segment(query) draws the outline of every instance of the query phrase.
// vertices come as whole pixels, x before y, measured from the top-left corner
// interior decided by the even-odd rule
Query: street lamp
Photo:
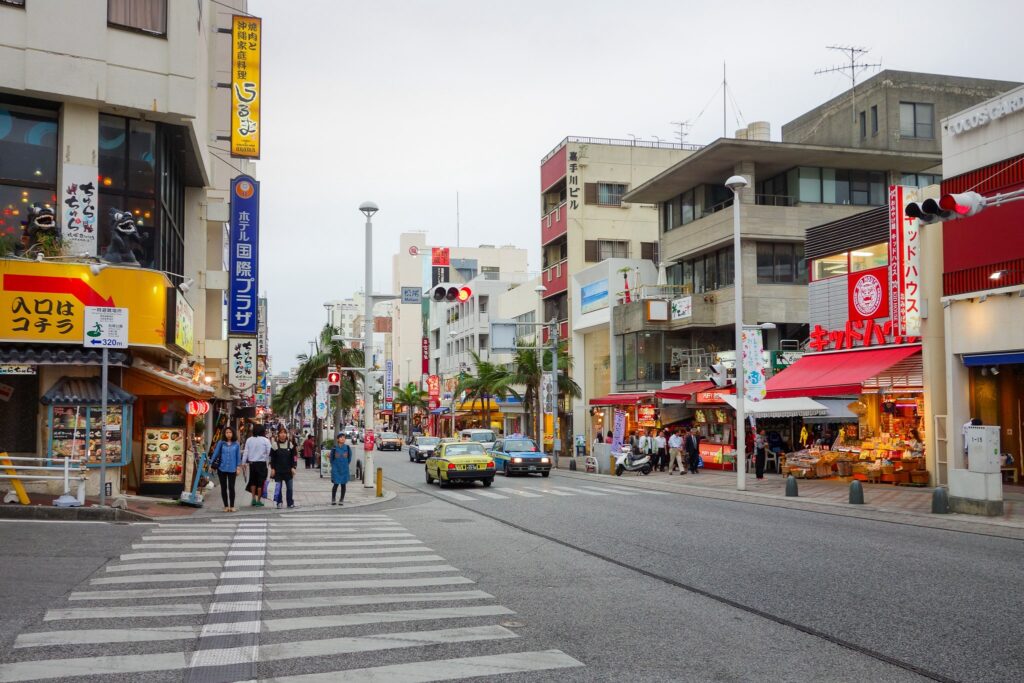
[[[744,376],[742,355],[743,313],[741,251],[741,237],[740,192],[750,184],[743,176],[733,175],[724,183],[733,193],[734,240],[733,238],[734,261],[735,328],[736,388],[736,428],[735,433],[736,447],[737,490],[746,490],[745,473],[746,469],[744,395]]]
[[[541,404],[541,392],[543,380],[543,365],[542,346],[540,336],[540,332],[537,333],[537,350],[539,374],[539,379],[537,389],[537,406],[538,404],[537,426],[538,448],[543,451],[543,408]],[[544,295],[547,291],[547,287],[542,284],[538,284],[534,289],[538,296],[542,300]],[[542,306],[541,316],[543,319],[543,308]]]
[[[328,303],[324,303],[323,306],[325,310],[327,317],[327,326],[332,327],[333,320],[332,319],[332,305]]]
[[[371,350],[373,338],[372,250],[372,218],[379,208],[374,202],[363,202],[359,207],[359,211],[365,215],[365,247],[364,328],[364,337],[363,341],[364,363],[366,370],[363,383],[364,389],[364,426],[366,433],[372,432],[374,424],[373,397],[369,373],[371,368],[372,358]],[[366,451],[364,455],[363,481],[364,487],[372,486],[374,475],[371,471],[370,462],[370,452]]]

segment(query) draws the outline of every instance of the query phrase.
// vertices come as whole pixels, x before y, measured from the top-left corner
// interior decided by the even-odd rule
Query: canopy
[[[216,389],[209,385],[195,381],[182,375],[170,372],[137,357],[132,360],[131,369],[138,372],[157,387],[153,395],[159,395],[163,393],[184,395],[194,399],[204,400],[210,398],[216,393]],[[148,394],[139,387],[137,392],[143,395]],[[136,384],[133,378],[131,383]]]
[[[446,406],[442,407],[439,407],[430,411],[431,414],[435,415],[444,414],[449,412],[449,408]]]
[[[905,359],[921,352],[921,345],[912,345],[865,349],[828,353],[818,353],[805,355],[784,370],[767,381],[768,397],[775,398],[810,396],[832,396],[861,393],[864,382],[885,371]]]
[[[29,345],[7,346],[0,349],[0,364],[21,365],[74,365],[78,366],[93,365],[100,365],[102,361],[102,350],[96,349],[87,349],[81,346],[42,344],[37,345]],[[113,366],[123,366],[128,364],[129,357],[127,352],[116,349],[108,349],[108,365]]]
[[[698,381],[655,392],[655,396],[660,399],[667,400],[686,401],[691,399],[696,394],[700,392],[709,390],[715,387],[714,383],[710,381]]]
[[[102,390],[100,378],[63,377],[39,399],[43,405],[67,405],[100,406],[102,402]],[[113,383],[108,382],[107,389],[107,402],[111,405],[133,404],[136,400],[136,396],[125,391]]]
[[[842,399],[817,399],[818,403],[824,404],[828,411],[825,415],[813,416],[805,417],[804,421],[811,423],[855,423],[859,421],[859,417],[848,408],[849,404],[857,400],[856,398],[844,398]]]
[[[641,403],[654,401],[654,392],[645,392],[643,393],[616,393],[590,399],[589,404],[593,406],[635,405]]]
[[[765,399],[758,401],[744,400],[744,412],[748,417],[761,418],[792,417],[803,417],[827,414],[828,410],[826,406],[809,398],[801,397]],[[736,395],[722,395],[723,401],[735,409],[736,403]]]
[[[491,413],[500,412],[501,406],[499,402],[492,398],[487,399],[468,399],[459,403],[456,408],[457,412],[486,412],[489,406]]]
[[[963,356],[963,364],[968,367],[994,366],[995,365],[1024,363],[1024,352],[1005,352],[1001,353],[966,355]]]

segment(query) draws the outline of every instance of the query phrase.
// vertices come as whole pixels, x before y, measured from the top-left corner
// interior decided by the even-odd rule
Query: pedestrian
[[[252,428],[252,435],[246,440],[241,461],[247,480],[247,489],[252,495],[251,507],[264,507],[261,499],[264,485],[267,480],[268,468],[271,449],[270,441],[266,437],[266,429],[264,425],[258,424]]]
[[[235,512],[235,487],[237,472],[240,461],[240,448],[233,428],[228,426],[223,430],[222,438],[218,441],[214,451],[211,467],[217,471],[224,505],[224,512]]]
[[[638,451],[641,457],[650,455],[650,448],[651,440],[647,430],[642,430],[638,442]]]
[[[690,474],[698,474],[699,456],[699,436],[696,429],[692,429],[684,441],[684,447],[686,451]]]
[[[758,432],[754,442],[755,470],[756,479],[760,480],[764,478],[764,473],[766,462],[767,437],[764,428]]]
[[[302,457],[305,462],[305,468],[309,469],[313,468],[313,462],[315,446],[314,440],[311,434],[307,434],[302,446]]]
[[[685,475],[687,469],[683,455],[683,439],[678,430],[672,432],[668,442],[670,457],[669,474],[671,475],[673,468],[674,470],[678,463],[679,475]]]
[[[346,486],[350,478],[349,470],[352,457],[351,447],[346,442],[346,437],[343,433],[338,435],[336,445],[332,448],[329,456],[332,485],[331,505],[343,505],[346,491]],[[340,487],[340,497],[337,496]]]
[[[272,445],[270,460],[271,476],[275,482],[275,494],[274,498],[277,509],[281,508],[283,502],[282,497],[286,500],[288,508],[294,508],[294,476],[297,464],[297,450],[288,433],[287,429],[282,426],[278,430],[276,437]]]
[[[663,472],[666,471],[668,459],[666,431],[659,432],[655,438],[655,443],[657,463],[655,466]]]

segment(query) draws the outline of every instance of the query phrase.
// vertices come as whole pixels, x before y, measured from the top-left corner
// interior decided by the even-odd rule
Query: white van
[[[497,435],[493,430],[487,429],[463,429],[460,434],[462,439],[481,444],[486,451],[490,451],[494,446],[497,439]]]

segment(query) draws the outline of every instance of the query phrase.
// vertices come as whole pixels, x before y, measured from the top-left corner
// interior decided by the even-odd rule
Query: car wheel
[[[492,485],[493,481],[493,477],[489,477],[489,478],[482,479],[481,481],[484,487],[489,487]]]
[[[409,457],[410,462],[414,462],[415,461],[414,457],[412,453],[411,454],[410,452]]]
[[[512,472],[511,472],[508,464],[506,463],[503,468],[503,473],[506,477],[510,477],[512,476]]]
[[[550,473],[550,471],[544,471],[540,474],[542,474],[542,477],[546,478],[549,477]]]
[[[430,474],[428,470],[425,468],[425,474],[426,482],[428,485],[433,483],[433,479]]]

